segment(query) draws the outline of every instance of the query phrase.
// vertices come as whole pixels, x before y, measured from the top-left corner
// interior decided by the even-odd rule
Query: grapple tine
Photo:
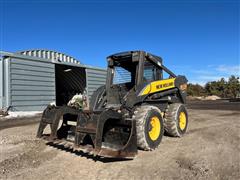
[[[39,137],[40,139],[43,135],[44,130],[49,123],[51,130],[50,138],[53,139],[57,138],[57,130],[59,122],[60,119],[63,113],[60,108],[49,106],[44,110],[39,126],[37,134],[38,139]]]
[[[46,128],[47,124],[48,123],[44,123],[41,118],[41,121],[39,125],[39,127],[37,133],[37,138],[41,138],[44,130]]]

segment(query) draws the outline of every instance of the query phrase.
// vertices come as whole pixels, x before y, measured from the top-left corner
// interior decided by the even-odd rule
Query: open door
[[[55,67],[56,88],[56,105],[59,106],[66,105],[73,96],[80,93],[83,93],[86,87],[86,73],[85,68],[72,66],[56,64]]]

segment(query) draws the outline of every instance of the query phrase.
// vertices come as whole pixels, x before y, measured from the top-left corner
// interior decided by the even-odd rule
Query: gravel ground
[[[193,102],[188,105],[189,111],[189,128],[187,134],[182,138],[173,138],[164,136],[161,145],[157,150],[150,152],[140,151],[137,157],[133,160],[99,159],[80,153],[76,153],[46,145],[44,141],[35,138],[38,125],[39,117],[24,120],[0,121],[0,179],[99,179],[185,179],[240,179],[240,103],[217,102],[213,103],[208,101],[199,103]]]

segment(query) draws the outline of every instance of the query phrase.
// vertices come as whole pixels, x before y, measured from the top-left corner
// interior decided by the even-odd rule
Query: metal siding
[[[13,111],[25,111],[29,110],[33,111],[40,111],[44,109],[47,105],[55,100],[55,68],[54,64],[50,62],[48,63],[33,60],[16,58],[12,58],[10,62],[10,82],[11,80],[10,87],[11,104]],[[39,51],[37,54],[41,55]]]
[[[17,90],[19,91],[12,91],[11,94],[13,96],[29,96],[30,93],[31,95],[32,96],[55,96],[55,90],[54,92],[50,91],[33,91],[29,90],[31,91],[21,90]]]
[[[12,68],[16,69],[17,70],[21,70],[25,69],[23,70],[35,71],[35,70],[48,73],[54,73],[54,70],[51,68],[47,67],[43,67],[39,65],[40,66],[37,66],[38,64],[35,65],[35,63],[29,64],[31,63],[25,64],[24,65],[25,61],[24,63],[23,61],[21,65],[17,64],[15,63],[17,62],[13,62],[12,64]]]
[[[4,100],[5,98],[4,103],[4,107],[9,107],[11,103],[10,100],[11,102],[10,91],[10,63],[9,65],[10,58],[6,58],[6,60],[5,58],[3,64],[4,68],[3,66],[4,72],[4,81],[3,79],[4,83],[3,82],[4,89],[3,87],[4,91],[4,97],[5,95]]]
[[[3,97],[4,99],[3,94],[3,61],[4,60],[0,59],[0,109],[4,108],[3,107]]]
[[[94,91],[101,86],[106,84],[106,74],[107,74],[106,70],[102,69],[90,68],[86,68],[87,87],[87,91],[89,99],[90,99]]]
[[[15,108],[18,106],[44,106],[44,105],[46,106],[55,99],[46,100],[42,100],[38,99],[39,100],[31,100],[33,101],[27,100],[22,101],[24,100],[15,101],[17,100],[12,101],[12,104],[11,105]]]
[[[49,79],[45,77],[39,76],[34,76],[24,75],[12,74],[11,79],[14,80],[27,80],[31,81],[44,82],[52,82],[53,80],[54,79]]]
[[[9,64],[8,62],[9,58],[2,58],[0,64],[0,86],[1,84],[0,91],[0,108],[4,108],[8,107],[9,103],[9,86],[10,88],[9,83]]]
[[[44,86],[48,86],[52,87],[55,86],[55,82],[53,80],[52,82],[50,81],[44,82],[46,81],[39,82],[41,81],[33,81],[23,80],[19,79],[21,80],[16,80],[12,79],[11,83],[13,84],[11,85],[25,85],[40,86],[38,85]]]
[[[29,106],[19,106],[18,105],[17,110],[14,111],[41,111],[45,109],[46,107],[46,105],[38,105],[34,106],[36,105],[33,105]]]

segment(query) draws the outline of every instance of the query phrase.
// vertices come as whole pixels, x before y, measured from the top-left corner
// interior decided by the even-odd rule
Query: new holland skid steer
[[[98,88],[92,95],[88,106],[82,109],[66,106],[49,106],[44,110],[37,134],[37,137],[45,139],[55,144],[59,144],[77,151],[79,150],[96,156],[122,158],[132,158],[136,156],[138,149],[147,150],[154,150],[159,146],[164,132],[171,136],[180,137],[186,132],[188,125],[188,115],[185,107],[186,97],[187,79],[183,76],[177,76],[162,64],[162,58],[143,51],[131,51],[112,55],[107,58],[108,67],[106,85]],[[50,125],[51,133],[45,135],[44,130],[47,125]],[[64,115],[69,115],[68,118],[61,120]],[[76,121],[74,126],[71,121]]]

